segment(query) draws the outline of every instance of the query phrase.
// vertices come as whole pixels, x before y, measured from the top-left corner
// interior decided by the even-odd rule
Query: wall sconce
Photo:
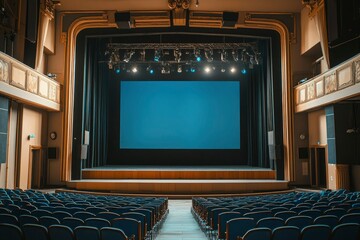
[[[299,138],[301,139],[299,140],[305,140],[306,138],[307,137],[303,134],[300,134]]]

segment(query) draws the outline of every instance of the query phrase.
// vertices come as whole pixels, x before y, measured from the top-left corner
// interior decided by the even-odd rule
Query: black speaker
[[[48,159],[56,159],[57,157],[57,148],[55,147],[49,147],[48,150]]]
[[[120,28],[125,29],[129,29],[131,26],[130,16],[130,12],[116,12],[115,15],[115,21],[119,29]]]
[[[238,12],[223,12],[223,27],[235,27],[235,23],[236,24],[238,20],[239,14]]]
[[[38,0],[28,0],[27,3],[27,7],[26,26],[26,39],[32,43],[35,43],[37,39],[38,20],[39,10]]]

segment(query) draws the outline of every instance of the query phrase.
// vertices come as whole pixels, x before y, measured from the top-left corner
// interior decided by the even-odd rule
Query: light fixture
[[[136,53],[135,52],[134,50],[127,50],[126,52],[125,50],[124,57],[123,61],[127,63],[131,60],[132,56]]]
[[[237,49],[233,49],[232,52],[232,56],[234,61],[237,62],[239,60],[239,56],[238,51]]]
[[[199,0],[196,0],[196,5],[194,6],[199,7]]]
[[[212,62],[213,60],[213,50],[211,48],[207,48],[206,50],[205,48],[205,57],[207,61],[208,62]]]
[[[118,64],[113,67],[114,71],[116,74],[120,74],[121,72],[121,68],[119,64]]]
[[[223,62],[227,62],[228,60],[228,54],[226,50],[224,49],[223,48],[220,54],[221,54],[221,61]]]
[[[196,48],[195,47],[194,52],[195,60],[198,62],[202,61],[201,60],[201,53],[200,49]]]
[[[140,61],[145,62],[146,58],[146,53],[145,49],[144,49],[140,51]]]
[[[210,73],[211,71],[211,67],[210,66],[206,66],[204,69],[205,73]]]
[[[134,73],[137,73],[138,71],[137,67],[133,67],[131,71]]]
[[[165,65],[164,63],[161,69],[161,73],[164,74],[170,74],[170,64],[166,63]]]
[[[182,66],[179,64],[177,68],[177,72],[180,73],[182,73]]]
[[[175,50],[174,48],[174,55],[175,61],[179,63],[181,60],[181,54],[182,56],[181,49],[180,51],[177,47]]]
[[[246,68],[242,68],[241,72],[243,75],[247,74],[247,72]]]
[[[235,73],[236,72],[236,68],[235,67],[231,67],[230,70],[231,73]]]
[[[154,57],[154,61],[157,62],[159,62],[161,58],[162,52],[162,50],[160,49],[155,49]]]
[[[150,74],[154,74],[155,72],[155,70],[149,65],[146,69],[146,71],[150,73]]]

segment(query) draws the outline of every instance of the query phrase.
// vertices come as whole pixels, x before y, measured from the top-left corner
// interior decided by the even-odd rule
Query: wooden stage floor
[[[73,189],[87,191],[104,191],[128,194],[146,194],[169,195],[184,195],[188,196],[216,194],[233,194],[284,190],[288,189],[288,181],[276,180],[276,171],[271,169],[245,166],[105,166],[82,170],[82,179],[67,182],[67,186]]]

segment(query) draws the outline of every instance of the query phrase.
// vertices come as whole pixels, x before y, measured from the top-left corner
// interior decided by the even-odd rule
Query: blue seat
[[[134,219],[138,221],[140,221],[141,227],[141,232],[140,239],[143,239],[145,236],[147,232],[147,227],[146,216],[144,214],[140,213],[133,212],[129,212],[121,215],[122,218],[127,218]]]
[[[0,223],[5,223],[12,224],[17,226],[19,225],[18,218],[15,216],[11,214],[3,213],[4,214],[0,214]]]
[[[220,239],[224,239],[225,237],[226,227],[226,223],[230,220],[235,218],[239,218],[243,215],[237,212],[223,212],[218,215],[218,238]]]
[[[256,222],[261,219],[263,218],[272,217],[273,217],[273,215],[271,211],[260,211],[258,212],[250,212],[243,215],[244,217],[253,218],[255,221]]]
[[[43,216],[50,216],[53,214],[50,211],[41,209],[36,209],[32,211],[31,214],[32,215],[38,218],[38,219]]]
[[[64,218],[61,222],[61,224],[67,226],[73,230],[77,227],[79,226],[83,226],[84,225],[84,221],[78,218],[71,217],[68,217]]]
[[[259,220],[257,224],[257,227],[260,228],[268,228],[272,230],[278,227],[284,226],[285,225],[285,221],[281,218],[275,217],[267,217],[269,218],[264,218]]]
[[[300,230],[298,227],[290,226],[282,226],[284,227],[279,227],[274,229],[272,233],[272,240],[299,240],[300,236]]]
[[[331,229],[329,226],[325,225],[312,225],[304,227],[301,231],[301,240],[313,240],[314,238],[317,240],[329,240],[329,239],[331,235]]]
[[[128,240],[128,238],[124,232],[124,231],[121,230],[116,228],[110,227],[105,227],[100,230],[100,234],[101,240],[115,240],[113,239],[120,240]]]
[[[111,222],[111,220],[116,219],[114,218],[119,218],[120,216],[119,214],[111,212],[101,212],[97,214],[96,217],[105,219]]]
[[[110,227],[111,225],[110,221],[106,220],[107,219],[97,218],[90,218],[86,219],[84,223],[86,226],[90,226],[98,228],[99,230],[104,227]]]
[[[71,217],[73,216],[69,213],[64,211],[54,211],[52,215],[54,217],[61,221],[63,218],[67,217]]]
[[[73,214],[73,217],[78,218],[84,221],[88,218],[92,218],[97,216],[96,215],[92,213],[83,211],[79,211],[81,212],[77,212]]]
[[[351,213],[360,213],[360,207],[354,207],[352,208],[351,208],[346,212]]]
[[[274,215],[279,212],[282,212],[290,210],[289,209],[285,207],[275,207],[271,209],[271,211]]]
[[[232,209],[233,212],[238,212],[243,215],[244,214],[250,212],[250,209],[248,208],[243,207],[240,207]]]
[[[128,218],[116,218],[118,219],[113,219],[111,222],[111,226],[115,228],[122,229],[128,238],[136,240],[140,240],[141,238],[141,222],[137,220]]]
[[[20,227],[26,224],[38,224],[39,222],[39,221],[35,216],[29,215],[20,215],[18,221],[19,219],[19,225]]]
[[[360,236],[360,225],[356,223],[345,223],[337,226],[332,230],[331,240],[358,240]]]
[[[229,220],[226,225],[226,239],[229,240],[235,240],[239,238],[237,237],[243,237],[247,231],[251,229],[256,227],[256,223],[253,218],[252,218],[240,217],[242,218],[237,218]]]
[[[49,216],[43,216],[39,218],[39,224],[46,227],[47,228],[51,226],[52,225],[59,225],[60,223],[60,221],[56,218]]]
[[[360,224],[360,213],[349,213],[344,215],[339,219],[339,223],[341,224],[346,223],[356,223]]]
[[[80,226],[75,228],[74,233],[76,240],[100,240],[100,233],[98,229],[99,228],[88,226]]]
[[[21,227],[24,236],[24,240],[47,240],[49,239],[47,227],[37,224],[26,224]]]
[[[300,212],[299,215],[302,216],[308,216],[314,219],[322,215],[322,212],[320,210],[310,209],[309,210],[305,210]]]
[[[270,240],[272,235],[272,233],[271,229],[267,228],[253,228],[246,232],[242,239],[245,240]]]
[[[49,238],[51,240],[75,240],[75,238],[72,230],[70,227],[62,225],[53,225],[48,228]]]
[[[347,214],[347,211],[344,209],[338,208],[334,208],[332,209],[326,210],[324,213],[324,214],[329,215],[334,215],[338,217],[340,219],[343,215]]]
[[[297,213],[293,211],[280,211],[282,212],[278,212],[273,216],[281,218],[285,221],[289,218],[295,216],[297,216]]]
[[[140,209],[142,208],[133,210],[133,212],[137,212],[145,215],[146,219],[147,226],[147,230],[148,232],[152,230],[154,225],[154,223],[153,216],[151,211],[147,209]]]
[[[218,228],[218,215],[223,212],[226,212],[231,211],[227,208],[215,208],[210,211],[210,229],[214,234],[215,230],[216,232]]]
[[[332,229],[336,226],[338,225],[338,218],[336,216],[332,215],[322,215],[324,216],[320,216],[314,219],[314,224],[320,224],[329,226]]]
[[[106,208],[96,207],[91,206],[91,207],[86,208],[85,211],[88,212],[95,214],[95,215],[101,212],[106,212],[107,210]]]
[[[312,224],[313,223],[313,219],[311,217],[305,216],[295,216],[287,219],[285,223],[288,226],[293,226],[297,227],[301,230],[303,228]]]
[[[303,211],[306,210],[308,210],[312,207],[306,206],[298,206],[290,208],[290,211],[293,211],[297,213],[298,214]]]
[[[0,223],[0,235],[1,237],[6,236],[5,240],[6,239],[17,240],[23,240],[23,234],[21,230],[18,226],[12,224],[4,223]]]

